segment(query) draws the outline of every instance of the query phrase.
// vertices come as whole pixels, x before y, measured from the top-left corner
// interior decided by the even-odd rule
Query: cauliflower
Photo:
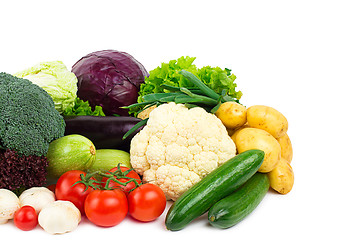
[[[235,144],[229,136],[225,127],[219,119],[213,114],[206,112],[203,108],[197,107],[189,109],[182,104],[177,104],[171,102],[159,106],[150,113],[147,125],[131,140],[130,155],[130,161],[132,166],[143,178],[143,182],[150,182],[159,186],[164,192],[167,198],[174,201],[187,190],[220,165],[236,155],[236,150]]]

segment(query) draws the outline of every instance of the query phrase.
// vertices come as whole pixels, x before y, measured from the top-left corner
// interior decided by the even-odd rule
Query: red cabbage
[[[120,107],[130,105],[137,102],[139,87],[149,75],[144,66],[129,54],[124,52],[120,52],[115,50],[103,50],[101,51],[93,52],[83,57],[73,65],[72,72],[78,77],[78,89],[77,96],[84,101],[88,101],[91,107],[101,106],[105,115],[109,116],[113,115],[128,116],[128,109],[121,109]]]

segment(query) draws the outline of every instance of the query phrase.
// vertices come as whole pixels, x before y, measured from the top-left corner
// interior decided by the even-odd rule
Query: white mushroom
[[[28,205],[33,207],[36,211],[38,215],[41,210],[41,209],[50,203],[54,202],[55,200],[55,194],[47,188],[45,187],[33,187],[29,189],[28,189],[23,192],[22,193],[19,198],[22,207],[23,206]]]
[[[7,189],[0,189],[0,224],[3,224],[7,222],[8,220],[13,219],[15,213],[20,207],[20,202],[18,197],[11,191]]]
[[[40,226],[47,232],[51,234],[61,234],[72,231],[76,228],[81,220],[81,214],[74,204],[68,201],[58,200],[49,204],[42,209],[38,217],[38,221]]]

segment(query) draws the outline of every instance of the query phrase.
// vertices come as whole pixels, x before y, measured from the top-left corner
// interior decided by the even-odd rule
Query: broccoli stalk
[[[45,157],[48,151],[49,143],[58,138],[64,136],[65,124],[63,117],[56,110],[52,99],[48,93],[40,87],[25,79],[19,78],[6,73],[0,73],[0,149],[5,149],[0,152],[0,167],[1,171],[0,178],[0,188],[14,188],[18,187],[16,181],[18,175],[22,174],[23,181],[18,181],[21,185],[19,186],[41,185],[42,180],[36,180],[43,178],[36,177],[35,170],[41,168],[46,169],[46,161]],[[37,170],[46,177],[46,171]],[[22,171],[15,171],[20,168]],[[4,174],[5,170],[9,174]]]

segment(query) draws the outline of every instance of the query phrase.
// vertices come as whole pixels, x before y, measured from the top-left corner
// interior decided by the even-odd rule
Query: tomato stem
[[[113,171],[114,172],[106,171],[108,172],[97,171],[89,173],[85,174],[87,175],[82,174],[80,175],[81,179],[82,180],[78,181],[71,186],[73,186],[80,183],[84,184],[86,187],[84,191],[85,191],[90,187],[91,187],[96,190],[96,189],[107,190],[111,190],[121,188],[119,187],[109,187],[111,181],[113,181],[119,184],[120,185],[125,186],[130,183],[133,182],[135,185],[135,187],[129,191],[131,192],[142,184],[138,179],[126,176],[128,174],[135,169],[131,168],[123,172],[120,166],[120,162],[117,166],[117,170]],[[102,181],[98,181],[92,177],[97,176],[108,178],[107,179],[104,185]],[[124,182],[119,181],[119,179],[128,179],[128,181]]]
[[[100,183],[96,180],[92,178],[94,174],[95,173],[90,173],[92,174],[85,174],[87,175],[81,174],[80,175],[81,180],[74,183],[71,187],[75,186],[75,185],[80,183],[84,184],[86,188],[85,188],[84,192],[85,191],[90,187],[91,187],[96,190],[97,188],[98,190],[97,184],[99,184]]]

